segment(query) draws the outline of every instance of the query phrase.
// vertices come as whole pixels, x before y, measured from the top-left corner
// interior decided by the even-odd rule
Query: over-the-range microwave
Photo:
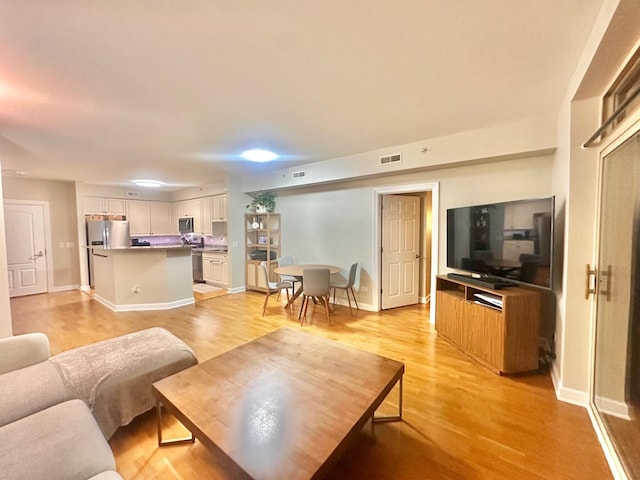
[[[183,218],[179,218],[179,230],[180,234],[194,233],[194,218],[192,217],[185,217]]]

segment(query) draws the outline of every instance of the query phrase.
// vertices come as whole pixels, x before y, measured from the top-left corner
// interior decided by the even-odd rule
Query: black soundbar
[[[446,277],[453,279],[460,280],[473,285],[477,285],[496,290],[509,287],[517,286],[516,283],[497,277],[483,276],[479,277],[475,277],[471,275],[448,273]]]

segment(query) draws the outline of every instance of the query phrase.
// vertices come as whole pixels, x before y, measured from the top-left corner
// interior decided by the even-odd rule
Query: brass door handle
[[[610,301],[611,291],[611,285],[612,269],[611,265],[608,265],[606,271],[602,271],[600,274],[601,277],[604,277],[603,282],[605,278],[606,280],[606,288],[604,289],[600,288],[600,293],[604,295],[606,299],[606,301]]]
[[[585,299],[589,300],[589,294],[596,294],[597,290],[596,291],[597,281],[597,270],[591,268],[588,263],[586,266],[586,278]],[[592,281],[593,278],[593,283]]]

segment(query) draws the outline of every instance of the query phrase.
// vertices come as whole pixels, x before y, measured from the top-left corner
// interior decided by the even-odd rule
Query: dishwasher
[[[204,283],[203,274],[203,263],[202,252],[201,250],[193,249],[192,252],[192,263],[193,281],[196,283]]]

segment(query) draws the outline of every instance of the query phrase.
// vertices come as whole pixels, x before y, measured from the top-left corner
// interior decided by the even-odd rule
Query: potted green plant
[[[256,194],[253,198],[250,204],[247,205],[246,208],[255,208],[257,213],[274,212],[276,205],[275,197],[276,197],[275,193],[270,191],[264,191]]]

